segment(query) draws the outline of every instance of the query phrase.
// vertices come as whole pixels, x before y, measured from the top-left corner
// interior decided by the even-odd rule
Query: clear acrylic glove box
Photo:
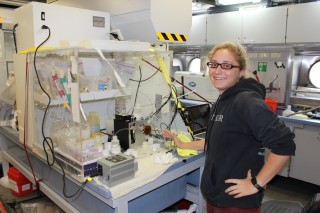
[[[26,143],[35,153],[46,161],[49,165],[62,166],[66,173],[81,181],[86,177],[94,173],[97,168],[97,160],[103,156],[103,145],[114,132],[114,121],[115,115],[135,115],[149,123],[156,121],[155,123],[169,122],[170,118],[160,120],[161,116],[170,113],[170,106],[164,103],[171,97],[172,89],[168,83],[170,79],[170,69],[172,62],[172,52],[160,47],[155,49],[145,42],[131,42],[99,41],[86,48],[72,48],[48,50],[41,50],[27,54],[26,116],[25,134]],[[161,127],[155,127],[159,136]]]

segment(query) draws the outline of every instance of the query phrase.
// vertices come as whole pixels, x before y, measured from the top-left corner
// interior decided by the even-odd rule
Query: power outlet
[[[41,20],[44,21],[45,21],[45,12],[41,12]]]

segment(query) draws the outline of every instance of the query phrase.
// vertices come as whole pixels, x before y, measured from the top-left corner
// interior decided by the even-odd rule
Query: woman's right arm
[[[169,138],[173,140],[175,142],[176,146],[182,149],[188,149],[202,151],[204,150],[205,140],[203,139],[186,143],[181,142],[181,140],[177,137],[176,133],[173,132],[168,130],[166,130],[163,132],[163,136],[166,138]]]

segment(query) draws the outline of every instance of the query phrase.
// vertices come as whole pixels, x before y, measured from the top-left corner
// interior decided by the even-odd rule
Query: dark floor
[[[313,197],[316,193],[320,193],[320,186],[308,183],[298,180],[292,178],[288,178],[280,176],[276,176],[267,186],[265,193],[264,201],[273,200],[285,200],[298,201],[302,203],[304,205],[308,203]]]

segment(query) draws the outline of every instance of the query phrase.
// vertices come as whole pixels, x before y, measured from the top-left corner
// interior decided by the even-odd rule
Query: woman
[[[279,171],[290,156],[295,154],[294,134],[278,118],[269,108],[264,101],[266,92],[264,86],[251,78],[247,77],[247,69],[248,63],[246,51],[241,45],[236,43],[227,42],[215,46],[209,53],[209,60],[208,64],[210,78],[215,88],[219,89],[220,95],[211,112],[210,118],[205,139],[188,143],[182,143],[173,132],[166,130],[163,136],[173,139],[178,147],[188,149],[204,150],[206,154],[206,160],[201,182],[201,190],[207,202],[207,212],[258,212],[262,201],[264,187]],[[264,147],[272,150],[265,163]]]

